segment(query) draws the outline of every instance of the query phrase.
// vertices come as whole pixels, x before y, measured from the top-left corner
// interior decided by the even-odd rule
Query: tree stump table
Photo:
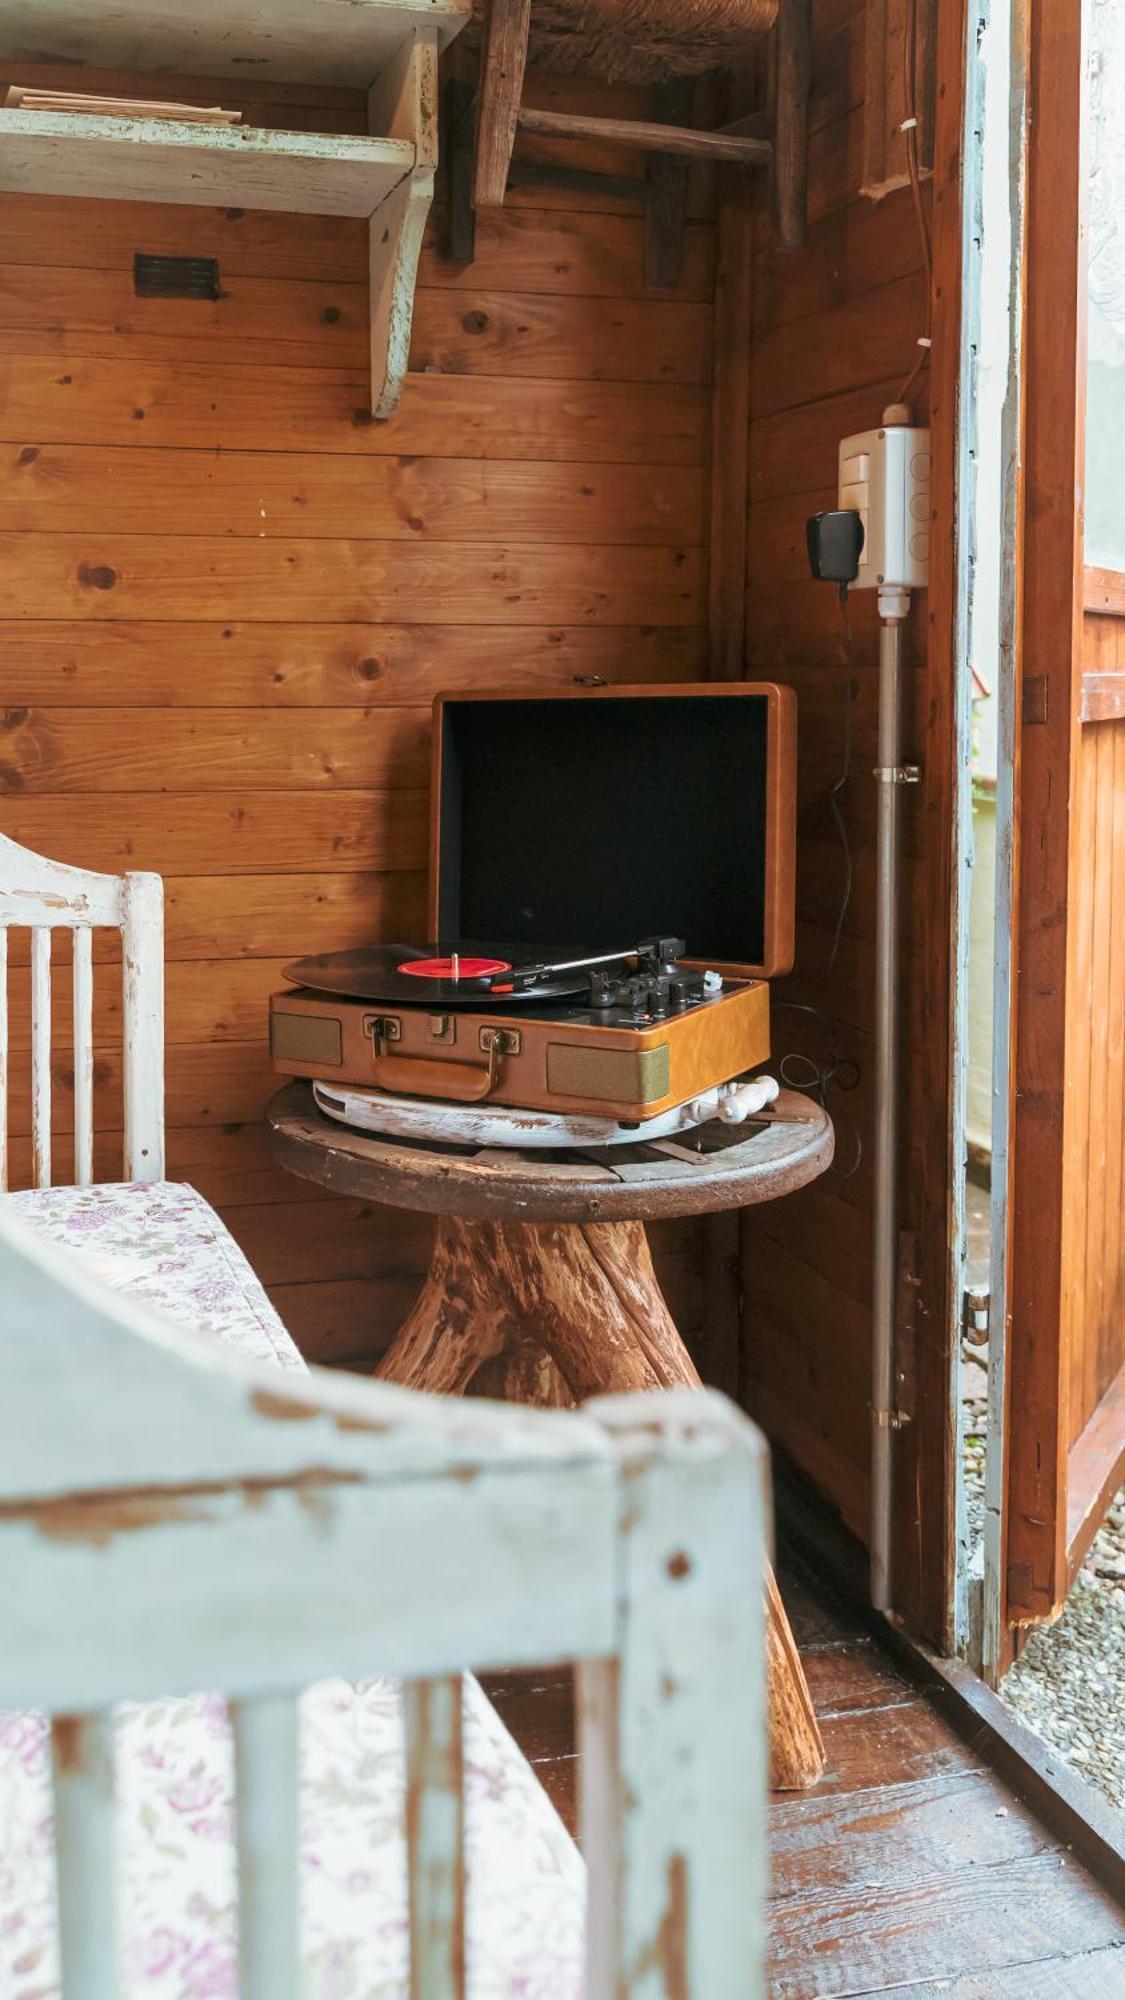
[[[738,1208],[776,1198],[811,1181],[831,1163],[834,1136],[828,1114],[806,1097],[784,1092],[770,1110],[741,1128],[712,1124],[669,1140],[588,1150],[486,1149],[376,1137],[346,1127],[320,1114],[305,1083],[292,1083],[275,1096],[267,1112],[272,1148],[281,1165],[336,1192],[436,1216],[431,1264],[419,1296],[378,1370],[380,1378],[446,1396],[469,1393],[566,1408],[598,1395],[701,1381],[657,1285],[644,1221]],[[779,1789],[806,1788],[822,1774],[825,1755],[799,1657],[771,1569],[768,1628],[771,1782]]]

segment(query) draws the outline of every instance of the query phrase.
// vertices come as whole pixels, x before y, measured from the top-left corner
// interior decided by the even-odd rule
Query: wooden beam
[[[966,18],[964,0],[949,0],[942,13],[944,91],[938,142],[941,166],[934,188],[933,233],[936,296],[940,299],[929,380],[918,396],[931,428],[934,532],[924,616],[924,704],[913,740],[921,753],[922,780],[917,807],[922,835],[920,963],[907,977],[928,1022],[924,1045],[905,1060],[901,1088],[909,1105],[910,1141],[922,1164],[911,1183],[900,1226],[917,1234],[915,1421],[900,1431],[896,1442],[893,1533],[895,1603],[909,1625],[943,1650],[951,1650],[955,1537],[953,1493],[955,1443],[951,1386],[959,1300],[950,1252],[956,1211],[954,1178],[963,1171],[955,1136],[950,1080],[958,1025],[953,1012],[954,899],[958,881],[954,832],[957,809],[958,711],[951,662],[957,655],[964,513],[958,494],[963,316],[961,156],[965,89]]]
[[[516,115],[519,128],[540,136],[555,138],[592,139],[637,149],[731,164],[768,165],[774,150],[766,139],[719,132],[706,132],[687,127],[667,126],[658,123],[557,112],[522,106]]]
[[[743,175],[723,175],[717,215],[717,260],[715,302],[715,354],[713,378],[709,556],[709,678],[735,680],[744,677],[749,450],[753,212],[752,191]]]
[[[475,208],[502,206],[517,126],[527,55],[531,0],[489,0],[482,53],[476,144],[476,164],[473,199]]]
[[[811,0],[781,0],[777,29],[776,50],[774,204],[776,230],[782,248],[798,249],[805,239],[808,162],[808,106],[811,72]]]

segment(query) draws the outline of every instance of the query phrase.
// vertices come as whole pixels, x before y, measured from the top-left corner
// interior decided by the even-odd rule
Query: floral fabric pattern
[[[159,1181],[45,1189],[5,1197],[23,1218],[55,1243],[81,1252],[100,1278],[122,1293],[160,1310],[181,1325],[253,1358],[300,1370],[305,1364],[249,1263],[216,1213],[197,1191],[186,1184]]]
[[[233,1754],[227,1709],[219,1695],[120,1706],[117,1715],[118,1836],[124,1983],[117,2000],[234,2000],[238,1993]],[[301,1945],[304,2000],[407,2000],[408,1978],[402,1719],[397,1684],[379,1678],[365,1683],[322,1682],[301,1696]],[[576,1850],[531,1770],[474,1680],[464,1681],[468,1888],[467,1947],[470,2000],[579,2000],[583,1985],[584,1871]],[[7,1198],[53,1241],[81,1249],[108,1282],[206,1336],[292,1369],[305,1366],[246,1261],[208,1205],[188,1187],[154,1185],[55,1190]],[[55,1922],[48,1723],[43,1715],[0,1714],[0,2000],[55,2000],[60,1990]]]

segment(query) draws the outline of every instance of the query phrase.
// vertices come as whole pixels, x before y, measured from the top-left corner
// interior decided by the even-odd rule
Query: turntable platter
[[[402,944],[321,954],[294,961],[283,969],[283,976],[292,983],[318,991],[379,1003],[444,1008],[495,1006],[553,1001],[584,993],[590,984],[587,972],[552,970],[549,976],[527,985],[520,966],[520,949],[478,944],[454,947],[431,943],[421,946]]]

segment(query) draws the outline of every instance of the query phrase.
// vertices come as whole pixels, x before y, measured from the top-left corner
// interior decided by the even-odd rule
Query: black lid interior
[[[445,701],[442,708],[442,771],[437,866],[439,935],[446,939],[502,939],[550,949],[580,938],[591,949],[625,947],[658,932],[685,938],[688,956],[758,966],[765,961],[768,697],[754,692],[732,699],[688,691],[676,695]]]

